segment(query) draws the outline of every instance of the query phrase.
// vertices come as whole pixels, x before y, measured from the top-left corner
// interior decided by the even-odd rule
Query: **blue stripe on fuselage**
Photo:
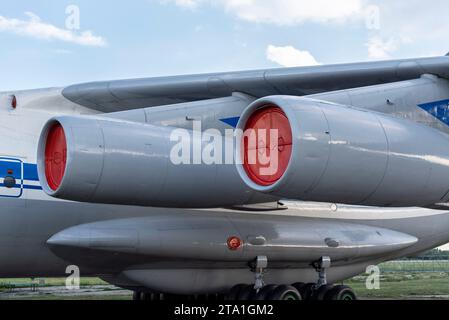
[[[24,180],[37,181],[39,181],[37,170],[37,166],[36,164],[24,163],[23,169],[24,171]]]
[[[23,186],[16,184],[12,189],[20,189],[20,188],[32,190],[42,190],[42,187],[39,185],[32,185],[26,184],[26,181],[39,181],[37,170],[37,165],[30,163],[23,163],[23,177],[21,177],[22,168],[21,167],[22,163],[18,161],[14,161],[14,159],[8,160],[0,160],[0,178],[4,178],[8,176],[11,176],[15,178],[19,181],[23,181],[24,182]],[[0,183],[0,187],[5,187],[4,183]]]
[[[19,162],[15,162],[3,161],[0,160],[0,178],[4,178],[12,174],[8,174],[8,170],[12,170],[13,172],[12,176],[17,177],[15,178],[20,178],[20,176],[19,172],[21,172],[20,164]],[[37,170],[37,164],[25,163],[23,165],[23,180],[35,181],[39,181]]]

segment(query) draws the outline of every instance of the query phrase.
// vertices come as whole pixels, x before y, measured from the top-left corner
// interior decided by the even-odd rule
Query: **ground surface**
[[[382,276],[379,290],[368,290],[365,285],[366,277],[357,277],[345,282],[344,284],[351,286],[355,291],[359,297],[366,299],[449,299],[449,273],[394,273]]]
[[[381,265],[380,290],[367,290],[365,283],[368,275],[361,275],[343,283],[353,288],[361,299],[449,299],[449,262],[438,262],[430,261],[426,262],[414,261],[406,262],[392,262]],[[67,290],[65,286],[65,279],[0,279],[0,300],[8,300],[12,299],[19,300],[132,300],[132,292],[109,285],[98,278],[82,278],[79,290]],[[36,285],[35,289],[30,288],[32,283]]]

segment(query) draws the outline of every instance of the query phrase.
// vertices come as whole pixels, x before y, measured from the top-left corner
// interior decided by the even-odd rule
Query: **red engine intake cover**
[[[50,188],[54,191],[58,189],[62,181],[65,172],[67,156],[67,150],[66,139],[65,135],[64,130],[61,125],[58,123],[53,125],[50,129],[48,133],[45,150],[45,171],[47,183]]]
[[[245,127],[244,153],[243,166],[248,176],[252,181],[261,186],[270,186],[276,183],[282,177],[286,170],[290,161],[292,150],[292,133],[289,121],[282,109],[276,106],[267,106],[256,111],[248,120]],[[247,130],[252,130],[257,138],[252,142]],[[273,132],[272,130],[278,134],[277,140],[270,136]],[[270,166],[273,169],[263,173],[263,169],[267,170]]]

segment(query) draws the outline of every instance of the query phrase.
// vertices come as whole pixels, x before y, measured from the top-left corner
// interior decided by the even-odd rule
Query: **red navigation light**
[[[233,236],[227,240],[227,245],[230,250],[235,251],[239,249],[243,244],[242,240],[239,237]]]

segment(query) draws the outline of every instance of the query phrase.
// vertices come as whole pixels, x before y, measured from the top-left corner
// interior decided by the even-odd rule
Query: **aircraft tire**
[[[248,285],[240,291],[238,296],[237,300],[242,301],[254,300],[253,299],[257,293],[255,289],[254,290],[254,285]]]
[[[314,290],[315,283],[308,283],[306,284],[305,284],[298,289],[298,291],[300,294],[302,298],[302,300],[309,301],[311,300]]]
[[[314,290],[311,296],[311,300],[316,301],[321,301],[326,300],[326,298],[329,292],[334,289],[334,286],[332,285],[324,285],[318,288],[319,289]]]
[[[295,287],[288,285],[281,285],[272,291],[267,300],[277,301],[280,300],[293,300],[291,301],[297,300],[301,300],[301,296],[297,289]]]
[[[278,286],[279,285],[270,284],[272,285],[267,285],[260,289],[258,293],[255,296],[255,300],[268,300],[268,298],[271,294]]]
[[[150,296],[149,301],[161,301],[166,299],[166,295],[158,293],[151,293]]]
[[[306,284],[302,282],[297,282],[291,285],[294,287],[299,291],[303,288]]]
[[[325,299],[328,300],[348,301],[357,300],[357,297],[353,289],[347,286],[341,285],[337,285],[339,286],[336,286],[332,289],[325,295]]]
[[[145,301],[152,301],[153,297],[154,294],[149,292],[140,292],[140,300]]]
[[[142,292],[138,291],[134,291],[133,294],[133,300],[136,301],[141,301],[142,299]]]
[[[239,294],[242,289],[246,288],[247,285],[245,284],[238,284],[231,288],[225,300],[234,301],[238,300],[238,298]]]

